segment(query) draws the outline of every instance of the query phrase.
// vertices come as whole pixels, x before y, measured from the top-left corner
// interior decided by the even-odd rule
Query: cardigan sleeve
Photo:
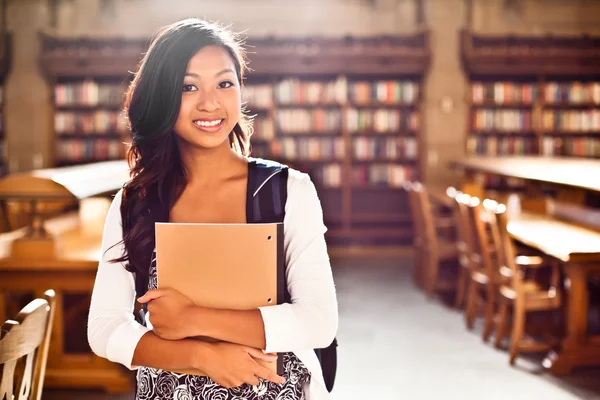
[[[91,301],[87,331],[89,344],[93,352],[99,356],[124,365],[130,369],[135,369],[131,363],[136,346],[143,335],[150,330],[137,322],[133,314],[135,298],[136,298],[134,276],[131,272],[127,271],[121,263],[110,263],[109,260],[120,257],[123,253],[122,230],[120,207],[123,191],[119,191],[113,200],[106,218],[102,243],[102,250]]]
[[[323,222],[322,208],[315,188],[309,176],[303,173],[290,169],[288,184],[288,196],[285,209],[286,213],[284,220],[284,244],[287,273],[287,284],[291,299],[291,304],[284,304],[259,308],[264,322],[267,352],[284,352],[327,347],[334,339],[338,326],[338,314],[336,294],[324,235],[326,228]]]

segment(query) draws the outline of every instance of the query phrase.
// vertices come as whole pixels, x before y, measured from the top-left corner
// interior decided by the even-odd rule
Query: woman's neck
[[[179,143],[179,150],[183,163],[186,167],[187,183],[188,186],[209,186],[239,173],[239,167],[246,164],[247,160],[231,149],[228,142],[224,142],[223,145],[213,149],[202,149],[193,147],[188,144]]]

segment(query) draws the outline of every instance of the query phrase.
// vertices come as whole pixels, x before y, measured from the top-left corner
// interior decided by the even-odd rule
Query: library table
[[[468,175],[482,173],[545,183],[556,184],[589,191],[600,192],[600,160],[557,157],[522,156],[504,156],[500,157],[469,157],[463,160],[457,160],[450,163],[455,168],[465,170]]]
[[[73,351],[68,350],[75,334],[79,338],[86,337],[86,325],[69,323],[69,316],[74,313],[86,316],[98,266],[101,250],[102,232],[104,221],[100,214],[107,209],[108,199],[89,199],[95,202],[97,218],[90,218],[90,209],[85,206],[88,216],[81,216],[79,212],[67,213],[46,222],[46,228],[49,233],[58,238],[56,244],[59,256],[55,258],[36,257],[34,253],[29,257],[10,257],[10,243],[26,234],[24,229],[0,235],[0,320],[4,322],[9,316],[5,315],[7,297],[12,293],[32,293],[37,297],[50,288],[56,291],[56,309],[44,386],[66,388],[103,388],[109,392],[116,393],[128,393],[133,389],[132,374],[118,365],[94,355],[89,349]],[[69,296],[78,296],[78,299],[69,301]]]
[[[566,313],[567,332],[559,352],[551,351],[542,364],[556,375],[562,375],[570,373],[571,369],[578,366],[600,366],[600,335],[594,336],[587,335],[587,319],[589,303],[589,295],[586,282],[589,275],[600,275],[600,233],[574,224],[558,220],[546,215],[523,212],[518,217],[509,217],[508,232],[516,240],[538,250],[551,257],[560,261],[567,280]]]
[[[92,388],[103,388],[110,392],[129,392],[133,389],[132,373],[125,368],[93,354],[89,348],[86,335],[88,309],[101,253],[103,226],[111,199],[110,194],[115,193],[122,187],[129,174],[125,161],[111,161],[81,166],[48,169],[10,175],[0,180],[0,201],[19,201],[31,204],[30,226],[0,234],[0,321],[5,321],[25,295],[39,297],[49,288],[56,292],[56,307],[45,379],[45,385],[49,387]],[[76,202],[79,206],[77,211],[67,212],[46,221],[45,205],[63,201]]]

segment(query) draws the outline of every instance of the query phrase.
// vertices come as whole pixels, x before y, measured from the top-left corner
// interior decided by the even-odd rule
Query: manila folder
[[[283,224],[279,223],[257,224],[211,224],[189,223],[156,223],[156,247],[157,283],[159,288],[173,288],[190,298],[196,305],[213,308],[241,310],[253,310],[259,307],[284,303],[284,283]],[[276,363],[258,362],[275,372],[282,374],[282,354]],[[206,375],[200,371],[176,371],[197,375]]]

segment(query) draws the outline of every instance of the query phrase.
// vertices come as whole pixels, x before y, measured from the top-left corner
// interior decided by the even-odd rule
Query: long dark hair
[[[147,278],[155,243],[155,222],[167,222],[171,208],[181,194],[186,184],[186,176],[175,139],[173,128],[178,117],[181,101],[183,81],[189,60],[202,48],[212,45],[223,47],[229,53],[234,63],[241,88],[246,67],[244,50],[240,38],[224,27],[198,19],[186,19],[160,29],[154,37],[138,68],[126,94],[125,107],[133,142],[126,155],[132,179],[124,185],[121,207],[124,252],[122,256],[111,261],[125,263],[126,269]],[[229,136],[231,148],[243,155],[249,154],[250,121],[243,114]]]

